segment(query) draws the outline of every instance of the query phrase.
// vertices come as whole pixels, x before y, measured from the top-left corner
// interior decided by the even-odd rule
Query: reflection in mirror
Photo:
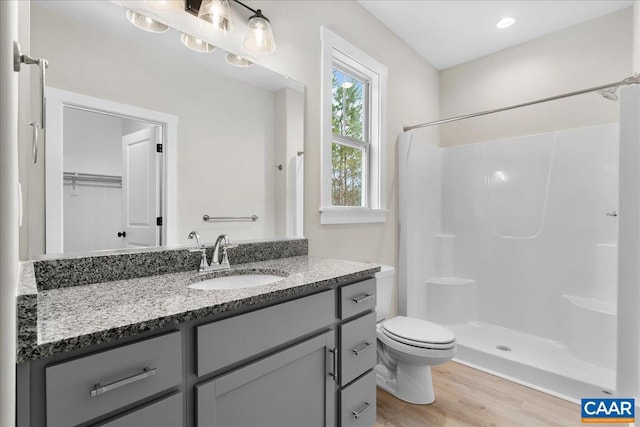
[[[32,1],[31,6],[31,53],[49,60],[47,85],[46,182],[30,182],[28,224],[30,255],[148,246],[186,244],[189,232],[196,229],[207,243],[223,232],[238,241],[302,236],[303,136],[304,86],[256,64],[243,69],[229,65],[221,48],[207,54],[184,48],[178,31],[172,29],[162,34],[147,33],[128,23],[124,8],[107,1]],[[258,217],[256,221],[203,221],[204,214],[213,217]],[[162,153],[152,151],[156,144],[163,144]]]
[[[158,146],[162,146],[160,126],[138,120],[65,106],[63,110],[63,141],[62,150],[64,187],[62,205],[63,224],[62,247],[51,247],[57,236],[47,236],[47,252],[61,251],[78,252],[129,247],[156,246],[161,243],[161,228],[156,226],[156,217],[160,216],[160,188],[157,184],[161,175]]]

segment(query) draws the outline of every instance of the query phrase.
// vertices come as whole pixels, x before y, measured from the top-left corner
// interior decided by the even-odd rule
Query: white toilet
[[[394,268],[390,266],[382,266],[382,271],[376,274],[377,284],[377,333],[378,363],[376,367],[377,385],[402,400],[417,404],[431,404],[435,399],[431,374],[431,366],[444,363],[452,359],[456,351],[455,335],[447,329],[434,323],[419,319],[402,316],[386,319],[391,305],[392,289]]]

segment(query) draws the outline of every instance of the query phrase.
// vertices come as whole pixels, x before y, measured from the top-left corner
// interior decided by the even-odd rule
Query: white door
[[[159,175],[157,146],[160,142],[160,130],[158,125],[123,136],[122,142],[122,216],[125,247],[129,248],[159,245],[159,227],[155,220],[159,215]]]

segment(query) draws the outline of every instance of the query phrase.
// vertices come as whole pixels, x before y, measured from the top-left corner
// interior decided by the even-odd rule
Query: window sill
[[[384,209],[375,209],[355,207],[329,207],[320,209],[321,217],[321,224],[345,224],[368,223],[385,223],[388,210]]]

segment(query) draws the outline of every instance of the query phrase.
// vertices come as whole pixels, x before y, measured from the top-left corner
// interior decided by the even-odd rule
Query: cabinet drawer
[[[84,422],[177,385],[182,382],[182,346],[181,333],[177,331],[158,337],[149,339],[55,365],[51,365],[46,368],[46,414],[48,427],[71,426]]]
[[[346,319],[367,310],[375,308],[376,302],[376,279],[369,279],[364,281],[349,285],[340,288],[340,319]]]
[[[95,427],[180,427],[184,425],[183,402],[182,393],[177,393],[136,410],[116,419],[102,424],[96,424]]]
[[[374,367],[377,363],[376,320],[376,312],[370,312],[369,314],[351,321],[340,326],[340,359],[341,363],[340,368],[340,385],[344,386],[368,370]]]
[[[376,422],[376,380],[375,371],[372,371],[357,381],[340,391],[340,427],[346,427],[359,426],[357,427],[371,426]]]
[[[332,324],[335,320],[335,292],[331,290],[230,318],[197,327],[197,375],[201,376],[244,360],[285,343]]]

